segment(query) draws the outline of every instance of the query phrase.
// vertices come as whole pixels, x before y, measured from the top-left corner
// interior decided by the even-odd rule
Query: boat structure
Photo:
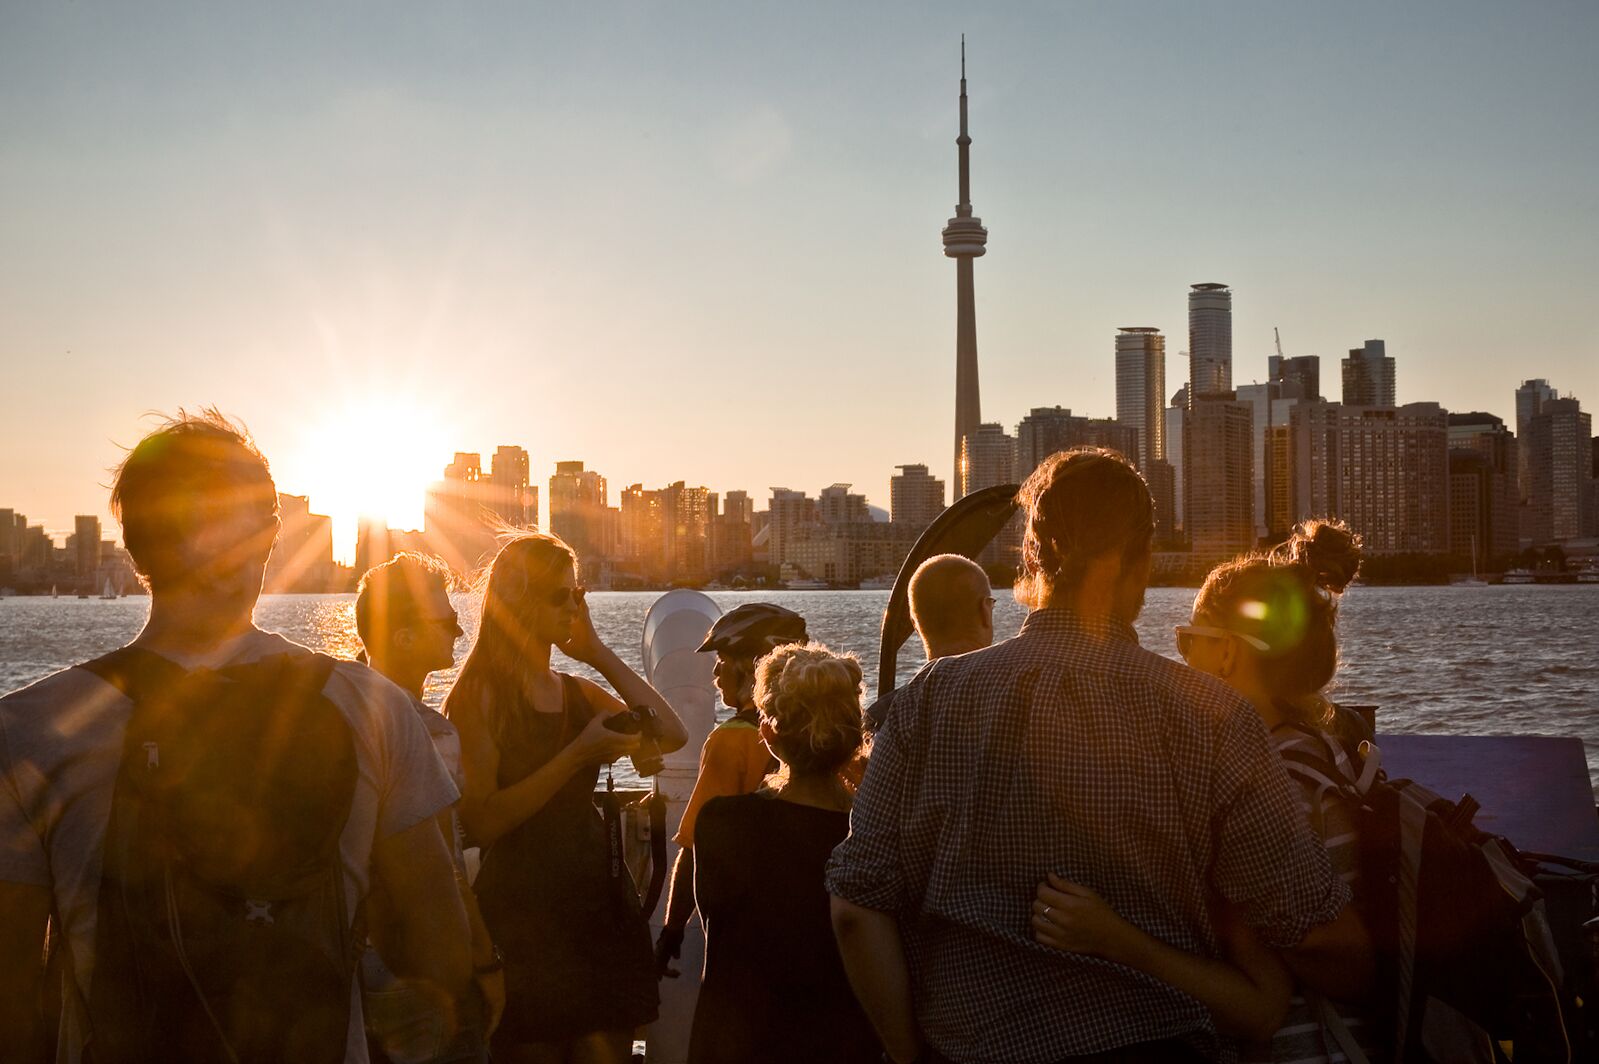
[[[116,600],[119,596],[109,575],[105,580],[101,593],[99,597],[103,600]]]
[[[1508,570],[1503,576],[1501,582],[1505,584],[1520,585],[1537,583],[1537,577],[1533,571],[1523,568]]]

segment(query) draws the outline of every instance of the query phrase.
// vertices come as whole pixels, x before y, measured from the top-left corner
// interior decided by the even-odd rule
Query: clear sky
[[[279,484],[339,519],[340,552],[347,555],[357,506],[387,509],[398,524],[419,522],[422,489],[458,451],[524,445],[542,483],[558,459],[584,459],[617,486],[685,479],[720,491],[849,482],[885,507],[894,464],[923,461],[948,480],[953,416],[954,270],[938,239],[954,202],[958,34],[968,34],[974,205],[991,233],[976,279],[984,418],[1012,425],[1032,406],[1060,404],[1097,417],[1114,414],[1113,339],[1117,325],[1157,325],[1168,333],[1168,393],[1186,378],[1186,286],[1217,280],[1233,285],[1235,381],[1263,379],[1276,325],[1288,354],[1320,354],[1324,386],[1336,398],[1338,357],[1374,336],[1397,358],[1399,399],[1512,415],[1518,381],[1541,376],[1599,409],[1599,6],[1590,2],[899,4],[36,3],[0,0],[0,502],[62,531],[75,513],[104,511],[106,470],[142,431],[141,412],[213,403],[246,421],[272,459]]]

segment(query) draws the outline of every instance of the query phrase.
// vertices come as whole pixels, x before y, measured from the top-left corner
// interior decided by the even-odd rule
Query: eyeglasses
[[[1219,627],[1189,625],[1179,625],[1174,627],[1179,653],[1187,658],[1194,638],[1209,638],[1214,639],[1235,638],[1261,652],[1268,652],[1271,645],[1257,637]]]
[[[565,586],[555,588],[547,593],[546,602],[550,607],[558,608],[566,606],[569,602],[575,605],[582,603],[586,594],[586,588],[580,585],[571,587]]]

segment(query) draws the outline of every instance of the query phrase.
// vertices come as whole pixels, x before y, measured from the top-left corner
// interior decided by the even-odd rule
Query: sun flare
[[[442,425],[425,404],[405,396],[369,397],[332,410],[306,430],[298,465],[310,475],[287,489],[310,496],[313,510],[330,515],[335,523],[336,554],[345,555],[352,551],[358,522],[363,517],[381,519],[394,528],[421,528],[427,485],[438,479],[451,454]]]

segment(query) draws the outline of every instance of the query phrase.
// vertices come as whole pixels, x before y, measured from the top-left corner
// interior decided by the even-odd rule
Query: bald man
[[[927,559],[915,571],[909,585],[909,604],[913,622],[929,662],[942,657],[962,654],[990,646],[993,639],[993,612],[996,601],[986,574],[980,566],[960,554],[943,554]],[[866,714],[866,727],[874,733],[885,720],[895,692],[890,690],[870,706]]]

